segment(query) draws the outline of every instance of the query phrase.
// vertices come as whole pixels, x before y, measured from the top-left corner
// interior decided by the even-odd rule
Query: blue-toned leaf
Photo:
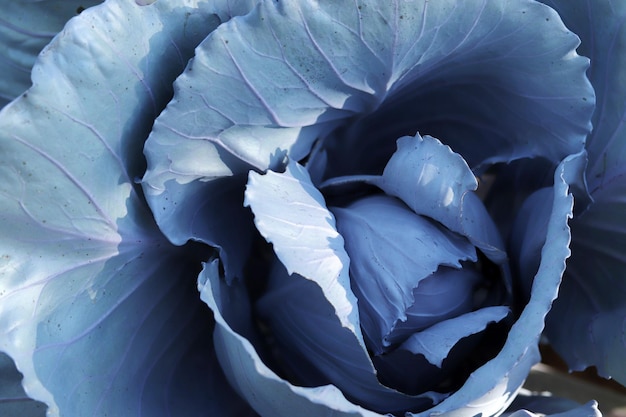
[[[508,409],[503,413],[503,417],[510,417],[519,412],[529,412],[531,416],[538,414],[543,416],[560,415],[569,415],[572,417],[601,417],[602,415],[597,407],[597,403],[593,401],[583,405],[569,398],[555,397],[549,392],[538,394],[522,388],[519,394]]]
[[[612,182],[594,194],[594,204],[584,213],[572,221],[572,254],[560,293],[547,322],[547,335],[550,342],[573,370],[581,370],[595,365],[600,375],[613,378],[626,385],[626,364],[623,359],[626,349],[626,281],[625,277],[626,257],[624,250],[626,246],[626,182],[621,178],[614,178]]]
[[[312,183],[306,169],[294,162],[290,162],[283,174],[270,171],[263,176],[251,171],[246,189],[244,205],[249,206],[254,214],[256,227],[264,238],[273,245],[274,251],[287,270],[289,274],[297,274],[315,282],[322,288],[325,297],[333,306],[336,314],[343,326],[351,330],[359,340],[362,340],[356,298],[351,290],[348,271],[350,260],[344,248],[344,240],[336,229],[333,214],[327,209],[323,196]]]
[[[510,252],[512,259],[511,263],[515,270],[525,296],[529,295],[535,275],[541,261],[541,252],[546,240],[545,231],[549,225],[552,208],[552,201],[551,196],[554,191],[550,188],[541,188],[530,195],[523,203],[516,217],[511,233],[511,247]]]
[[[427,134],[440,138],[455,151],[463,155],[473,169],[492,162],[511,160],[526,156],[545,156],[556,163],[568,154],[580,151],[591,127],[589,120],[593,109],[594,93],[584,75],[587,62],[572,53],[578,42],[575,35],[567,31],[554,11],[532,1],[511,2],[486,0],[477,2],[423,1],[411,4],[415,11],[411,13],[399,8],[397,15],[385,16],[387,28],[383,29],[374,24],[363,31],[383,39],[387,36],[398,40],[390,54],[401,55],[394,63],[394,75],[400,76],[377,111],[328,140],[330,171],[329,176],[380,172],[394,149],[393,140],[404,135]],[[403,22],[412,25],[412,31],[403,28]],[[375,42],[371,49],[378,51],[380,42]],[[343,156],[350,154],[347,162]]]
[[[623,75],[626,68],[626,4],[618,0],[541,0],[558,11],[566,25],[581,38],[579,53],[592,59],[588,74],[597,94],[597,104],[592,120],[594,129],[587,141],[586,147],[589,154],[588,179],[590,188],[595,195],[595,190],[611,182],[613,178],[623,176],[625,172],[626,148],[625,142],[626,132],[624,121],[626,114],[626,80]]]
[[[277,263],[271,274],[271,279],[267,291],[258,303],[259,314],[267,321],[275,338],[284,349],[285,354],[290,356],[293,363],[305,363],[314,368],[326,381],[338,387],[348,399],[369,409],[383,413],[426,409],[447,395],[430,392],[417,396],[410,396],[388,388],[380,384],[366,348],[350,329],[344,327],[335,313],[332,305],[326,299],[319,285],[296,274],[289,276],[283,266]]]
[[[241,415],[247,409],[225,383],[211,346],[212,319],[197,295],[194,283],[205,252],[192,247],[178,248],[171,246],[158,230],[133,179],[142,171],[141,149],[154,118],[171,97],[171,83],[182,70],[195,45],[221,22],[205,2],[161,0],[146,8],[125,0],[111,0],[80,13],[42,54],[33,71],[34,87],[0,112],[0,334],[0,350],[8,352],[23,375],[26,394],[47,404],[49,417],[66,416],[216,415]]]
[[[402,137],[397,142],[398,148],[389,161],[381,177],[373,182],[388,194],[399,197],[417,213],[428,216],[442,223],[448,228],[466,237],[490,259],[500,266],[506,262],[507,257],[500,234],[481,201],[473,192],[478,186],[477,181],[464,159],[438,140],[428,136],[423,138],[418,134],[413,137]]]
[[[413,212],[399,200],[385,196],[373,196],[358,200],[345,208],[331,208],[337,219],[337,226],[346,243],[346,249],[351,258],[350,272],[352,287],[359,300],[359,310],[363,329],[368,342],[368,347],[378,354],[382,353],[390,344],[388,337],[397,322],[407,320],[406,311],[414,302],[413,291],[423,279],[431,275],[441,266],[461,268],[461,261],[477,261],[475,248],[463,237],[450,232],[438,224]]]
[[[517,160],[509,164],[503,164],[495,166],[479,178],[482,183],[479,187],[478,193],[484,196],[484,203],[502,235],[508,239],[515,221],[515,217],[526,199],[540,188],[552,187],[556,164],[542,158]]]
[[[240,303],[232,302],[237,288],[226,285],[219,275],[219,262],[215,260],[205,266],[198,279],[198,287],[201,298],[213,311],[216,323],[214,339],[219,360],[231,384],[250,405],[262,416],[290,417],[296,415],[304,415],[314,417],[331,415],[341,417],[380,417],[380,415],[353,404],[333,385],[327,385],[309,388],[293,385],[278,376],[264,364],[251,342],[235,331],[227,320],[227,316],[240,317]],[[301,280],[314,286],[313,282],[303,279]],[[287,277],[293,282],[292,277]]]
[[[626,114],[626,79],[623,74],[626,69],[626,4],[617,0],[577,1],[548,0],[544,2],[560,11],[566,24],[582,38],[580,51],[591,58],[591,67],[588,73],[597,93],[597,106],[593,117],[594,129],[588,140],[589,164],[587,170],[590,191],[595,202],[584,214],[575,218],[572,223],[572,258],[568,265],[560,296],[547,322],[547,333],[551,342],[573,371],[595,365],[601,375],[614,378],[626,385],[626,365],[623,359],[626,349],[626,283],[625,275],[626,261],[622,248],[626,247],[626,221],[624,215],[626,208],[626,129],[624,125]]]
[[[565,400],[555,397],[534,397],[537,399],[533,402],[532,397],[526,399],[529,410],[525,408],[516,410],[516,402],[514,402],[508,412],[502,415],[506,417],[595,417],[602,417],[602,414],[599,410],[595,400],[583,405],[575,404],[571,404],[572,401]],[[547,411],[555,408],[562,408],[566,403],[570,403],[568,409],[557,412],[553,412]]]
[[[475,334],[484,330],[488,324],[500,321],[506,317],[510,311],[508,307],[502,306],[488,307],[440,322],[420,332],[415,333],[400,345],[399,349],[407,350],[415,354],[422,354],[431,364],[441,367],[443,361],[448,355],[451,349],[463,338]]]
[[[464,195],[469,192],[477,189],[478,183],[476,178],[461,155],[453,152],[450,147],[443,144],[438,140],[429,136],[422,137],[418,134],[414,137],[406,136],[397,140],[397,150],[389,160],[383,173],[380,186],[384,189],[386,193],[400,197],[416,212],[430,217],[439,221],[444,224],[454,225],[455,221],[448,221],[448,219],[457,217]]]
[[[416,329],[404,339],[404,343],[396,345],[394,349],[373,358],[381,382],[408,393],[418,393],[433,389],[440,390],[451,385],[462,384],[475,368],[469,369],[467,363],[483,363],[497,354],[498,349],[506,335],[506,325],[490,329],[488,333],[483,332],[489,323],[499,321],[508,315],[509,309],[503,305],[479,310],[463,315],[467,309],[451,316],[447,321],[445,316],[441,321],[426,329]],[[445,295],[437,294],[434,300],[429,302],[426,306],[434,304],[439,300],[445,299]]]
[[[427,412],[407,414],[407,417],[422,417],[431,416],[435,413],[447,417],[451,416],[474,417],[478,413],[487,416],[498,415],[509,406],[528,375],[530,368],[540,360],[540,355],[535,344],[531,344],[525,349],[515,349],[518,356],[514,358],[508,358],[506,364],[501,363],[497,366],[487,364],[471,374],[461,389],[457,391],[447,399]]]
[[[0,75],[0,107],[16,97],[31,86],[30,72],[37,56],[43,48],[63,27],[68,20],[80,13],[85,9],[101,2],[101,0],[51,0],[39,1],[17,0],[1,0],[0,5]]]
[[[222,25],[202,45],[193,62],[177,82],[175,99],[159,118],[146,147],[148,166],[143,185],[158,223],[173,242],[197,239],[222,245],[222,237],[212,235],[214,216],[194,216],[198,224],[190,224],[185,207],[198,206],[199,193],[207,191],[203,184],[224,177],[246,173],[251,167],[262,171],[280,166],[285,152],[298,161],[309,152],[312,142],[343,123],[353,123],[355,115],[374,114],[362,120],[384,120],[385,126],[396,126],[404,132],[385,132],[386,144],[375,129],[350,136],[340,133],[324,142],[333,164],[349,170],[363,162],[360,152],[382,158],[381,168],[393,152],[393,141],[410,130],[413,135],[423,120],[431,120],[450,142],[458,153],[467,151],[472,163],[504,161],[531,155],[544,155],[557,161],[570,153],[579,151],[590,128],[589,121],[594,96],[584,75],[587,61],[574,54],[578,39],[566,30],[552,9],[531,1],[512,2],[501,0],[459,3],[451,0],[432,2],[421,0],[381,2],[371,0],[354,2],[262,2],[252,13]],[[228,276],[233,276],[240,259],[232,259],[224,266]],[[407,120],[398,120],[389,113],[403,114]],[[186,184],[184,192],[177,184]]]
[[[475,416],[477,406],[485,416],[502,412],[510,403],[530,371],[531,366],[539,361],[538,340],[544,328],[544,319],[558,293],[562,275],[565,269],[565,260],[571,254],[568,247],[571,236],[568,222],[573,210],[573,198],[569,191],[569,181],[577,177],[584,166],[585,157],[583,153],[565,159],[556,170],[554,177],[554,192],[552,196],[552,210],[546,233],[546,242],[542,248],[540,265],[534,280],[529,300],[517,321],[513,324],[506,341],[497,356],[473,372],[463,386],[448,398],[427,413],[414,414],[420,417],[425,417],[433,412],[445,416]]]
[[[22,376],[17,370],[11,358],[5,354],[0,353],[0,415],[7,416],[42,417],[46,415],[46,405],[40,402],[31,399],[25,394],[21,384]]]
[[[205,236],[199,241],[217,247],[229,280],[243,277],[243,271],[250,253],[254,231],[254,226],[250,210],[244,207],[244,191],[248,176],[247,172],[238,175],[220,178],[213,181],[182,184],[171,182],[168,191],[168,195],[151,206],[152,210],[159,211],[154,215],[162,221],[159,227],[163,233],[167,235],[171,242],[177,245],[184,245],[190,236]],[[185,204],[176,204],[184,198]]]
[[[462,269],[441,267],[433,274],[422,280],[413,291],[414,302],[406,311],[407,318],[405,322],[397,322],[389,338],[392,343],[400,342],[415,332],[420,331],[438,322],[470,311],[474,308],[479,307],[474,305],[475,287],[480,284],[483,277],[471,264],[464,264]]]

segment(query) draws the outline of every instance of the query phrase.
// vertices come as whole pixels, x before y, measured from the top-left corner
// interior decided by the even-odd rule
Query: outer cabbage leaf
[[[462,155],[473,169],[499,161],[509,161],[526,156],[544,156],[557,163],[568,154],[579,151],[590,128],[589,117],[593,108],[594,96],[588,81],[584,76],[585,63],[572,52],[578,42],[575,36],[565,30],[557,14],[532,2],[501,2],[495,1],[422,3],[424,15],[414,20],[408,17],[417,33],[397,32],[398,48],[409,47],[407,55],[400,63],[408,69],[389,92],[377,112],[362,118],[354,125],[339,132],[329,143],[330,177],[351,173],[379,173],[394,148],[390,139],[419,132],[440,138]],[[387,19],[389,30],[403,27],[394,23],[399,20]],[[400,21],[408,19],[405,13],[397,13]],[[403,39],[409,40],[405,46]]]
[[[0,353],[0,415],[7,416],[40,417],[45,416],[47,408],[45,404],[30,399],[25,393],[21,384],[22,376],[17,370],[11,358],[5,354]]]
[[[17,0],[1,0],[0,5],[0,49],[2,53],[0,57],[0,107],[24,92],[31,85],[30,74],[33,65],[38,54],[63,27],[67,20],[76,15],[86,8],[102,2],[99,0],[53,0],[39,1]]]
[[[470,2],[414,0],[410,1],[304,2],[263,2],[250,14],[224,24],[203,43],[192,64],[177,82],[175,100],[160,116],[146,145],[148,166],[143,185],[158,224],[170,240],[179,244],[193,238],[221,246],[227,277],[237,276],[248,252],[240,249],[245,241],[235,243],[218,227],[221,219],[198,207],[216,207],[214,192],[230,179],[241,182],[241,175],[251,169],[264,170],[281,165],[285,151],[295,160],[305,157],[315,139],[344,123],[354,122],[353,116],[370,114],[378,129],[382,126],[406,126],[389,115],[395,113],[418,113],[456,131],[440,136],[453,141],[456,152],[468,155],[474,163],[504,161],[527,156],[545,155],[557,162],[570,153],[579,151],[590,128],[589,119],[595,97],[584,75],[588,62],[573,52],[579,40],[563,26],[554,11],[536,2],[493,0]],[[357,123],[357,134],[344,141],[332,137],[324,145],[333,151],[335,168],[350,170],[364,161],[359,152],[387,160],[394,150],[395,139],[407,133],[385,132],[386,144]],[[420,124],[408,127],[414,135]],[[232,222],[246,221],[243,216]]]
[[[553,396],[549,393],[542,393],[538,394],[528,390],[522,389],[507,411],[503,415],[503,417],[510,417],[516,414],[521,414],[530,417],[538,414],[544,416],[561,415],[574,417],[578,416],[583,417],[601,417],[602,415],[595,401],[591,401],[583,405],[571,399]]]
[[[580,52],[592,59],[588,73],[597,94],[597,105],[593,118],[594,129],[588,140],[589,165],[587,171],[590,192],[595,201],[586,212],[572,221],[572,258],[568,265],[560,296],[547,322],[547,334],[552,344],[573,370],[581,370],[594,364],[602,376],[614,378],[626,385],[626,363],[623,359],[626,351],[626,256],[622,251],[626,246],[626,164],[626,124],[626,76],[626,3],[616,0],[548,0],[544,2],[556,8],[561,14],[566,24],[582,38]]]
[[[591,64],[587,73],[597,94],[596,105],[592,120],[594,129],[587,141],[586,147],[589,154],[588,178],[590,189],[594,190],[616,177],[624,174],[624,160],[626,160],[626,147],[624,143],[626,128],[624,121],[626,114],[626,101],[624,97],[626,90],[626,80],[623,75],[626,67],[626,4],[618,0],[541,0],[558,11],[565,24],[581,38],[579,53],[590,58]]]
[[[159,232],[133,178],[142,171],[141,147],[155,116],[171,98],[171,85],[200,41],[221,22],[207,2],[162,0],[145,8],[125,0],[112,0],[81,13],[43,52],[33,70],[34,87],[0,112],[0,227],[0,349],[11,356],[24,377],[23,384],[28,395],[48,404],[48,415],[98,415],[133,416],[161,414],[172,415],[240,415],[247,410],[224,381],[211,344],[212,319],[197,296],[194,283],[199,267],[198,259],[208,255],[189,248],[173,248]]]
[[[594,193],[595,202],[585,213],[572,221],[572,259],[570,259],[560,294],[547,321],[547,334],[550,342],[573,370],[580,370],[595,365],[600,375],[613,378],[626,385],[626,364],[623,359],[626,349],[626,278],[623,271],[626,266],[626,222],[624,216],[626,209],[626,182],[616,177],[610,184]]]
[[[508,412],[503,415],[505,417],[585,417],[600,417],[603,415],[599,410],[595,401],[593,401],[583,405],[570,405],[570,408],[556,412],[548,412],[552,407],[550,403],[555,403],[554,409],[562,405],[563,400],[552,397],[540,397],[534,404],[530,398],[529,401],[530,411],[525,409],[519,409],[516,411]],[[515,402],[510,409],[515,409]],[[532,406],[538,407],[533,409]]]

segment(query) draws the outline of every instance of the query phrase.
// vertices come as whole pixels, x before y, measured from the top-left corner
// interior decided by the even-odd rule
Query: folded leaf
[[[572,220],[572,255],[562,286],[561,295],[547,321],[547,334],[551,342],[573,371],[595,365],[602,376],[614,378],[626,385],[626,364],[623,359],[626,346],[626,282],[624,275],[626,260],[622,248],[626,247],[626,189],[624,185],[626,150],[626,128],[623,121],[626,116],[626,80],[623,75],[626,68],[626,3],[611,0],[585,1],[545,0],[545,3],[554,7],[561,13],[566,24],[582,38],[580,52],[591,58],[589,76],[597,94],[597,105],[593,118],[594,129],[586,144],[589,155],[587,178],[594,202],[586,212]]]
[[[476,178],[461,155],[452,151],[449,146],[444,145],[438,140],[429,136],[422,137],[418,134],[413,137],[406,136],[397,140],[397,150],[387,163],[379,184],[387,193],[400,197],[411,207],[420,214],[426,215],[445,224],[454,222],[447,221],[449,217],[456,217],[464,195],[478,188],[478,183]]]
[[[224,380],[211,346],[212,318],[199,299],[194,285],[201,259],[207,256],[206,249],[172,247],[158,230],[134,180],[143,168],[141,149],[155,117],[171,97],[171,82],[181,72],[195,45],[220,23],[209,3],[161,0],[146,8],[125,0],[112,0],[84,11],[46,49],[33,69],[34,87],[0,112],[0,325],[0,350],[8,352],[24,376],[23,384],[27,395],[47,404],[49,417],[97,415],[136,416],[166,413],[174,415],[241,415],[246,409]]]
[[[85,9],[94,5],[101,3],[101,0],[64,0],[28,1],[2,0],[0,4],[0,48],[2,55],[0,62],[0,107],[16,97],[31,86],[30,72],[37,56],[41,51],[62,28],[69,19],[79,14]]]
[[[483,279],[482,274],[474,268],[472,264],[465,263],[461,269],[441,267],[433,274],[421,281],[413,291],[414,302],[406,311],[407,318],[405,322],[397,322],[389,339],[394,344],[404,340],[413,333],[423,330],[440,321],[461,315],[481,306],[475,304],[475,290],[480,284]]]
[[[500,321],[506,317],[510,311],[508,307],[502,306],[488,307],[437,323],[430,327],[409,337],[399,348],[410,351],[414,354],[423,354],[431,364],[441,367],[443,361],[448,355],[451,349],[463,338],[484,330],[488,324]]]
[[[507,258],[501,236],[479,198],[473,193],[479,184],[462,156],[456,153],[436,139],[428,136],[423,138],[418,134],[413,137],[404,137],[397,140],[398,148],[387,164],[381,178],[373,182],[387,193],[398,197],[417,213],[439,221],[449,229],[466,237],[491,260],[498,265],[506,264]]]
[[[290,274],[296,274],[316,282],[324,292],[325,297],[333,306],[337,315],[343,326],[351,330],[358,339],[362,340],[359,317],[356,306],[357,301],[351,289],[348,271],[350,260],[344,248],[344,241],[341,235],[337,232],[333,215],[327,208],[322,194],[313,185],[306,170],[295,162],[290,162],[284,173],[269,172],[262,176],[253,172],[250,173],[244,205],[249,206],[253,211],[257,228],[263,237],[272,244],[275,253]]]
[[[509,310],[505,305],[485,308],[464,314],[460,314],[434,324],[428,328],[415,331],[399,346],[383,355],[373,357],[381,382],[408,393],[420,393],[433,388],[438,391],[447,390],[460,386],[475,368],[471,364],[487,361],[496,354],[506,334],[507,326],[503,325],[485,332],[489,324],[501,321],[509,315]]]
[[[267,322],[283,351],[294,356],[294,363],[304,362],[315,368],[327,381],[340,389],[348,399],[369,409],[383,413],[393,412],[400,413],[407,410],[425,410],[448,395],[428,391],[421,395],[407,395],[380,384],[366,348],[350,329],[343,326],[319,285],[296,274],[289,276],[281,265],[273,270],[267,291],[258,303],[259,314]]]
[[[231,384],[248,403],[261,415],[281,417],[290,417],[296,415],[304,415],[314,417],[331,415],[341,417],[382,417],[380,415],[349,402],[337,387],[330,385],[311,387],[296,386],[281,378],[262,361],[257,351],[247,338],[236,332],[227,321],[226,316],[240,317],[241,304],[232,302],[236,288],[226,284],[219,274],[219,261],[215,260],[205,265],[198,279],[198,288],[201,298],[213,311],[216,323],[214,339],[219,360]],[[316,285],[310,281],[302,278],[303,282]]]
[[[528,399],[530,408],[531,410],[521,409],[503,414],[504,417],[537,417],[541,416],[552,417],[601,417],[602,413],[598,409],[595,401],[582,405],[576,404],[570,404],[569,409],[557,412],[547,412],[552,407],[550,403],[555,403],[554,407],[558,408],[565,405],[563,400],[555,397],[542,397],[533,403],[531,399]],[[515,403],[511,406],[511,410],[515,410]],[[538,408],[531,408],[534,406]]]
[[[437,137],[463,156],[473,170],[489,164],[533,156],[543,156],[557,163],[567,155],[580,150],[591,127],[589,122],[594,102],[594,93],[584,73],[589,62],[573,52],[579,41],[574,34],[566,30],[559,17],[553,10],[531,1],[503,1],[459,2],[450,0],[433,2],[385,3],[398,12],[386,14],[382,6],[362,7],[364,16],[371,8],[379,12],[371,22],[365,19],[355,32],[372,38],[371,47],[382,62],[392,62],[388,92],[375,112],[371,112],[326,140],[329,164],[328,177],[351,174],[380,173],[394,150],[394,138],[417,133]],[[393,39],[393,47],[384,44],[384,39]]]
[[[347,395],[368,408],[381,411],[400,410],[432,403],[432,397],[412,398],[379,385],[363,341],[356,298],[352,292],[348,273],[349,259],[343,245],[343,239],[335,228],[334,217],[326,207],[323,197],[312,183],[306,170],[295,162],[290,162],[284,173],[269,172],[262,176],[252,172],[246,191],[246,203],[253,210],[258,230],[273,247],[280,264],[274,268],[269,285],[260,302],[261,316],[266,318],[275,337],[291,351],[302,357]]]

